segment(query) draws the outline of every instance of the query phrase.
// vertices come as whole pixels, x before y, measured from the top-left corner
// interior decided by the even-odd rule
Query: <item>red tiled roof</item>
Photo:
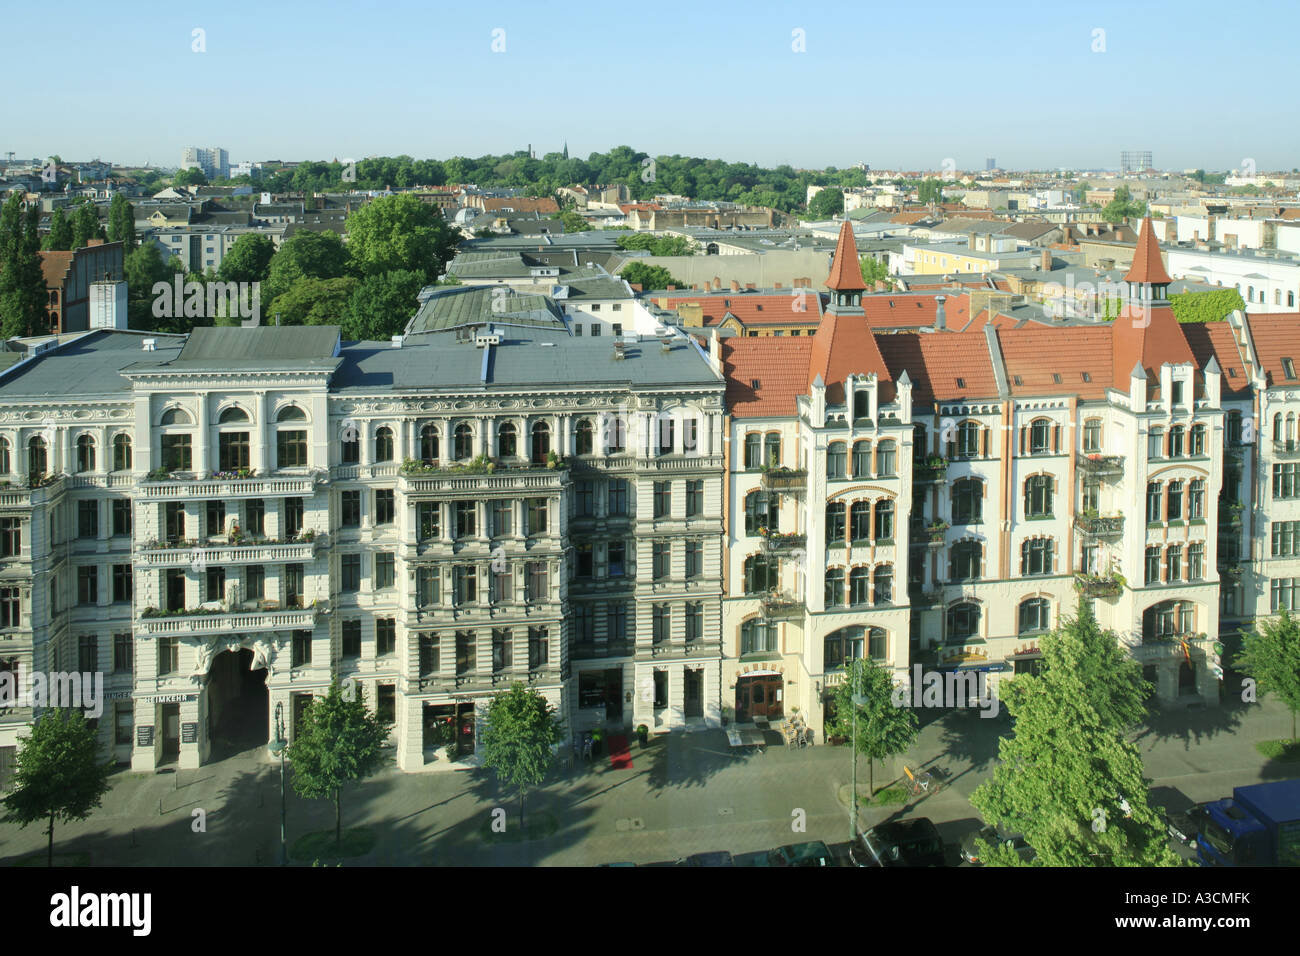
[[[1172,280],[1165,269],[1157,241],[1149,217],[1144,217],[1131,268],[1124,279],[1129,282],[1152,284],[1170,284]]]
[[[747,326],[754,325],[803,323],[814,327],[818,323],[822,310],[821,294],[811,289],[793,290],[789,293],[767,294],[748,292],[729,292],[724,294],[677,296],[656,296],[654,301],[664,308],[675,310],[682,304],[697,304],[701,307],[703,324],[707,327],[720,324],[728,313]],[[801,303],[804,307],[803,312],[796,309]],[[799,291],[807,292],[804,296],[797,295]]]
[[[879,329],[929,327],[934,325],[937,310],[936,295],[945,294],[945,324],[948,329],[959,331],[969,326],[969,297],[964,294],[955,295],[937,292],[924,294],[906,293],[890,293],[863,295],[861,302],[872,328]]]
[[[1130,374],[1138,363],[1145,370],[1152,381],[1158,376],[1158,369],[1165,363],[1176,364],[1195,363],[1195,358],[1171,308],[1167,306],[1152,306],[1148,310],[1134,304],[1125,308],[1111,324],[1112,334],[1112,380],[1126,389]]]
[[[921,211],[917,212],[908,212],[900,213],[890,218],[889,222],[897,224],[910,225],[926,219],[931,215],[929,211]]]
[[[849,375],[874,373],[884,382],[888,382],[891,377],[879,349],[869,321],[864,315],[840,314],[830,311],[823,316],[815,335],[804,388],[809,389],[819,374],[826,388],[827,402],[837,404],[845,401],[844,382]],[[881,389],[881,401],[893,400],[887,389]]]
[[[918,333],[881,334],[875,338],[895,382],[906,372],[913,385],[913,404],[926,404],[970,398],[989,398],[998,396],[998,389],[986,340],[983,331],[973,332]]]
[[[75,253],[71,251],[40,251],[41,268],[47,288],[61,288],[66,274],[71,266]]]
[[[1069,327],[1060,328],[1030,325],[1018,329],[998,328],[997,335],[1010,390],[1015,395],[1075,394],[1084,399],[1102,399],[1118,376],[1112,369],[1112,330],[1109,326]],[[1131,366],[1120,374],[1126,384]],[[1083,379],[1086,372],[1089,382]]]
[[[1278,385],[1291,380],[1287,379],[1282,359],[1290,357],[1293,365],[1300,367],[1300,314],[1294,313],[1247,314],[1246,318],[1260,363],[1270,385]]]
[[[853,235],[851,221],[845,220],[842,224],[830,270],[830,274],[825,283],[827,288],[839,291],[851,291],[864,290],[866,286],[861,273],[861,267]]]
[[[1198,368],[1203,370],[1212,357],[1216,359],[1222,373],[1222,389],[1225,393],[1246,391],[1250,384],[1231,327],[1227,321],[1217,321],[1204,323],[1183,323],[1180,327],[1191,349]],[[1294,326],[1291,335],[1293,341],[1300,326]]]
[[[814,341],[803,338],[767,337],[723,339],[720,344],[726,385],[725,397],[728,411],[735,418],[781,417],[796,415],[796,396],[807,393],[807,370]],[[755,379],[760,384],[756,391],[753,386]]]

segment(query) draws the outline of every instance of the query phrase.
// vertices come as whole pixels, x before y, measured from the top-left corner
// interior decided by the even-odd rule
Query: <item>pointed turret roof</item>
[[[867,289],[862,276],[860,263],[851,223],[847,218],[842,224],[832,262],[829,276],[825,284],[830,290],[845,291],[859,291]]]
[[[1167,285],[1173,281],[1165,269],[1149,216],[1143,219],[1132,265],[1125,278],[1126,282],[1156,285],[1162,284]]]

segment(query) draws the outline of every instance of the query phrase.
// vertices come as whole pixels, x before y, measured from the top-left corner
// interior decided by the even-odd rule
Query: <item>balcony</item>
[[[1124,515],[1115,515],[1109,516],[1080,514],[1075,517],[1075,527],[1084,535],[1101,538],[1119,536],[1123,534],[1124,524]]]
[[[784,534],[777,532],[769,532],[761,536],[763,550],[769,553],[789,553],[797,549],[803,549],[806,544],[806,535],[791,533]]]
[[[324,471],[319,471],[306,475],[281,476],[277,475],[257,476],[251,473],[244,477],[233,475],[201,479],[184,477],[180,473],[162,474],[151,472],[139,484],[139,498],[146,501],[282,497],[308,497],[314,494],[317,486],[328,479]]]
[[[722,465],[722,455],[673,454],[657,458],[637,458],[637,467],[640,471],[663,472],[693,472],[720,469]]]
[[[1120,577],[1113,575],[1105,575],[1075,574],[1075,586],[1078,591],[1088,597],[1112,597],[1117,596],[1123,591],[1124,583]]]
[[[1292,441],[1273,441],[1273,456],[1276,459],[1289,460],[1295,460],[1300,459],[1300,442]]]
[[[137,632],[146,637],[195,636],[207,636],[224,633],[247,633],[313,629],[318,615],[324,610],[324,604],[304,608],[252,610],[215,609],[210,611],[201,608],[189,609],[179,612],[162,612],[154,608],[145,608],[136,621]]]
[[[54,500],[66,490],[68,476],[60,475],[43,475],[33,481],[11,482],[0,484],[0,509],[19,508],[25,509],[46,504]]]
[[[761,487],[767,491],[788,492],[805,491],[807,486],[807,471],[782,468],[765,470],[761,477]]]
[[[764,617],[771,620],[798,618],[802,617],[806,610],[806,605],[803,599],[785,593],[771,592],[762,597],[762,608]]]
[[[487,473],[460,473],[455,469],[431,469],[426,472],[403,470],[398,479],[398,490],[405,495],[479,494],[484,493],[499,495],[559,493],[569,478],[566,469],[550,469],[543,466],[500,469]]]
[[[1120,455],[1104,455],[1097,453],[1079,454],[1077,461],[1079,468],[1086,474],[1090,476],[1105,479],[1122,477],[1124,473],[1125,457]]]
[[[923,483],[943,481],[946,477],[949,461],[941,456],[930,456],[924,459],[914,461],[913,470],[914,481]]]
[[[305,562],[313,559],[317,550],[325,546],[328,539],[323,535],[316,535],[309,539],[289,542],[270,541],[217,545],[192,541],[175,544],[149,542],[136,551],[137,562],[145,568],[169,568],[193,565],[197,567],[213,567],[229,565],[268,564],[290,562]]]

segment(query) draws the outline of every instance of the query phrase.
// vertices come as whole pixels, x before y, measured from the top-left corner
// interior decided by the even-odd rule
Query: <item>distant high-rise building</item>
[[[996,161],[995,157],[986,158],[986,171],[992,171],[997,168]]]
[[[209,180],[229,178],[229,163],[227,150],[220,148],[185,147],[180,169],[200,168]]]
[[[1152,153],[1148,151],[1127,151],[1121,151],[1120,172],[1125,173],[1132,173],[1141,172],[1153,168],[1152,161]]]

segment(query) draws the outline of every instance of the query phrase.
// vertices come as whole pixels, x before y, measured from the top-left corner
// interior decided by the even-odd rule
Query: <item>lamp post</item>
[[[856,839],[858,828],[857,760],[857,739],[858,713],[865,700],[860,692],[861,688],[860,680],[861,676],[860,669],[851,662],[849,666],[853,667],[853,676],[855,692],[850,696],[853,707],[852,756],[852,782],[850,822],[851,826],[850,839],[850,845]]]
[[[287,743],[283,731],[283,702],[277,702],[275,711],[276,731],[276,738],[268,744],[271,754],[279,756],[280,760],[281,819],[280,824],[280,840],[278,865],[283,866],[287,864],[286,840],[286,802],[285,779],[285,753],[287,749]]]

